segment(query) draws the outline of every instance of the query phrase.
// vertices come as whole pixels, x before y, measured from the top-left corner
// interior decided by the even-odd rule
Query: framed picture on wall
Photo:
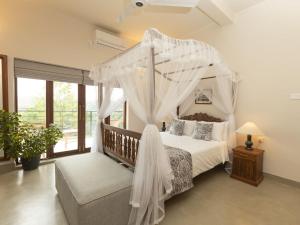
[[[212,101],[210,100],[212,97],[213,92],[212,89],[202,89],[204,90],[197,89],[195,92],[195,104],[212,104]]]

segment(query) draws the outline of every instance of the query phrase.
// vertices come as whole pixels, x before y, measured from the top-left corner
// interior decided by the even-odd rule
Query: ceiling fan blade
[[[117,22],[120,23],[122,23],[126,17],[133,13],[134,9],[135,10],[136,7],[131,1],[122,12],[117,18]]]
[[[199,0],[146,0],[147,4],[151,5],[164,6],[181,7],[191,7],[189,8],[196,7],[198,4]]]

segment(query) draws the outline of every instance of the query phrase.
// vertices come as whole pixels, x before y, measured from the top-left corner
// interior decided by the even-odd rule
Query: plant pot
[[[21,158],[21,161],[23,170],[27,171],[37,169],[39,167],[40,161],[40,155],[36,155],[38,156],[35,156],[31,158]]]

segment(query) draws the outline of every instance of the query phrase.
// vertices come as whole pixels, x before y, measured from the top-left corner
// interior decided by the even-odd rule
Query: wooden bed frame
[[[134,168],[136,159],[138,152],[139,142],[141,138],[141,133],[115,127],[102,123],[101,125],[102,133],[102,137],[103,147],[104,153],[129,167]],[[204,121],[211,122],[223,122],[223,120],[209,115],[205,113],[196,113],[196,114],[184,116],[179,119],[188,120]]]

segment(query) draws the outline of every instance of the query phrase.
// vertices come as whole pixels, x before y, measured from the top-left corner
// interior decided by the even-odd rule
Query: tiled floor
[[[221,170],[214,170],[195,179],[195,187],[189,191],[173,198],[167,202],[167,214],[165,220],[160,224],[165,225],[300,225],[300,188],[295,186],[289,185],[269,177],[268,176],[258,188],[251,186],[230,178],[226,173]],[[54,164],[42,165],[38,170],[29,172],[15,171],[0,176],[0,225],[67,225],[67,222],[57,197],[54,185]]]

